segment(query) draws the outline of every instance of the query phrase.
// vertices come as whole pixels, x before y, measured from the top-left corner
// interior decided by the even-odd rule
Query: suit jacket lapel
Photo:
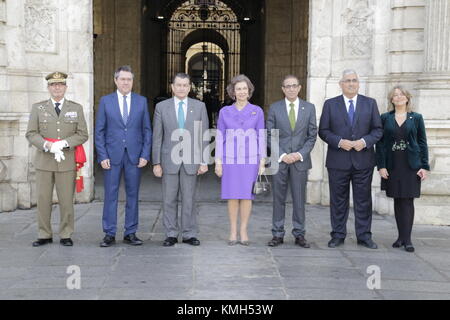
[[[53,117],[58,118],[58,115],[57,115],[53,104],[51,99],[49,99],[46,104],[45,106],[47,113],[48,113],[53,116]]]
[[[172,126],[175,128],[178,128],[178,123],[175,108],[175,101],[173,96],[171,99],[165,100],[167,101],[167,105],[166,108],[167,108],[166,112],[168,113],[169,117],[169,118],[172,122]]]
[[[395,126],[396,122],[394,113],[389,113],[389,116],[388,116],[386,121],[388,122],[385,124],[385,127],[389,127],[393,132],[395,130]]]
[[[348,118],[348,114],[343,95],[341,95],[338,106],[339,110],[339,114],[342,114],[344,118],[344,120],[347,126],[351,126]]]
[[[124,125],[123,119],[120,110],[120,105],[119,107],[118,97],[117,93],[113,93],[110,97],[111,101],[111,109],[113,109],[109,111],[113,112],[113,115],[117,118],[118,122]]]
[[[360,112],[361,114],[361,109],[363,106],[363,99],[361,95],[358,95],[358,97],[357,102],[355,108],[355,112],[352,127],[354,127],[357,123],[359,118]]]
[[[409,136],[411,132],[414,125],[414,120],[410,111],[409,113],[408,111],[407,116],[405,121],[406,131],[406,135]]]
[[[292,129],[290,125],[289,115],[287,109],[286,103],[285,100],[282,100],[280,104],[280,109],[281,107],[280,114],[281,115],[283,122],[284,120],[284,124],[288,130],[289,131],[290,131],[291,133]]]
[[[64,118],[65,114],[69,111],[68,108],[67,99],[64,99],[64,102],[62,106],[61,107],[60,116],[58,117]]]
[[[304,106],[302,101],[300,99],[299,102],[298,113],[296,122],[295,131],[299,130],[301,127],[302,123],[306,120],[305,117],[306,117],[305,112]]]
[[[187,111],[185,123],[185,129],[190,121],[193,121],[192,117],[193,117],[194,108],[194,104],[197,102],[195,100],[188,98],[187,101]]]
[[[134,118],[135,113],[136,114],[137,103],[136,99],[137,101],[136,95],[133,93],[131,93],[131,108],[129,110],[129,114],[127,122],[127,127]]]

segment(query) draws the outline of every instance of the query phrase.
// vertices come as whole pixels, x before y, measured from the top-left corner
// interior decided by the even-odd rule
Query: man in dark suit
[[[288,185],[290,185],[293,202],[293,211],[292,218],[293,228],[292,233],[295,239],[295,244],[305,248],[310,248],[309,244],[305,238],[305,207],[308,170],[312,168],[310,153],[313,148],[317,138],[317,130],[315,105],[300,99],[298,95],[301,89],[298,78],[292,75],[287,75],[282,82],[282,88],[285,98],[272,104],[269,109],[266,129],[271,136],[271,129],[278,129],[273,134],[277,134],[281,156],[278,158],[279,166],[278,172],[273,177],[273,208],[272,231],[273,238],[269,241],[268,245],[274,247],[283,243],[285,232],[284,228],[286,200]],[[271,138],[267,138],[270,146]]]
[[[138,200],[141,170],[150,159],[151,140],[152,134],[148,109],[147,98],[131,92],[133,84],[133,74],[130,66],[122,66],[115,71],[114,80],[117,87],[117,91],[101,98],[98,112],[96,117],[95,140],[98,160],[104,170],[104,178],[105,194],[103,214],[103,229],[105,236],[100,246],[108,247],[115,243],[115,236],[117,228],[117,218],[118,194],[122,173],[124,174],[126,195],[125,222],[124,242],[133,245],[141,245],[142,241],[135,234],[138,228]]]
[[[355,70],[345,70],[339,84],[344,94],[325,101],[319,127],[319,137],[328,144],[326,163],[329,179],[331,224],[332,226],[331,239],[327,245],[332,248],[342,245],[346,236],[346,226],[349,210],[349,198],[350,182],[352,183],[357,243],[372,249],[376,249],[377,245],[372,239],[371,229],[372,213],[371,185],[375,159],[374,145],[382,136],[382,125],[376,101],[371,98],[358,94],[359,88],[359,80]]]

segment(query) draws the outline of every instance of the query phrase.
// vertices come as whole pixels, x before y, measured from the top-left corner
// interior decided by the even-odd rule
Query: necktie
[[[122,114],[124,124],[127,124],[128,116],[128,107],[127,103],[126,96],[123,96],[123,116]]]
[[[289,120],[291,126],[292,132],[295,128],[296,122],[295,116],[294,103],[290,103]]]
[[[60,103],[56,102],[55,105],[55,111],[58,117],[59,117],[60,112],[59,105],[60,107]]]
[[[178,124],[180,129],[184,129],[184,125],[185,121],[184,114],[183,106],[184,102],[182,101],[179,102],[178,113]]]
[[[355,111],[353,103],[353,100],[349,100],[349,110],[348,115],[351,126],[353,123],[354,115]]]

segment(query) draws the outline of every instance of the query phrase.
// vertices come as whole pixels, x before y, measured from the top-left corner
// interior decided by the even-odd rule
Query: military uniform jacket
[[[81,105],[72,101],[65,99],[58,117],[51,99],[34,104],[32,107],[30,118],[26,134],[28,141],[37,148],[34,163],[36,169],[47,171],[56,171],[61,172],[75,170],[76,168],[74,153],[74,148],[79,145],[83,144],[88,138],[87,126]],[[49,152],[45,152],[44,147],[45,138],[64,140],[69,144],[69,148],[63,149],[65,159],[58,163],[54,158],[54,154]]]

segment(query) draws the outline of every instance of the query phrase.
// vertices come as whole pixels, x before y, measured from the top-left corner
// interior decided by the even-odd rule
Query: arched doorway
[[[204,0],[189,0],[181,3],[172,13],[167,23],[166,49],[164,53],[166,65],[164,78],[167,92],[170,92],[170,79],[178,72],[184,72],[190,74],[192,78],[192,96],[206,103],[211,127],[215,124],[215,115],[218,111],[220,105],[224,105],[225,97],[224,84],[233,76],[240,73],[241,37],[241,25],[235,12],[224,2],[217,0],[212,1]],[[173,4],[169,2],[168,7]]]

